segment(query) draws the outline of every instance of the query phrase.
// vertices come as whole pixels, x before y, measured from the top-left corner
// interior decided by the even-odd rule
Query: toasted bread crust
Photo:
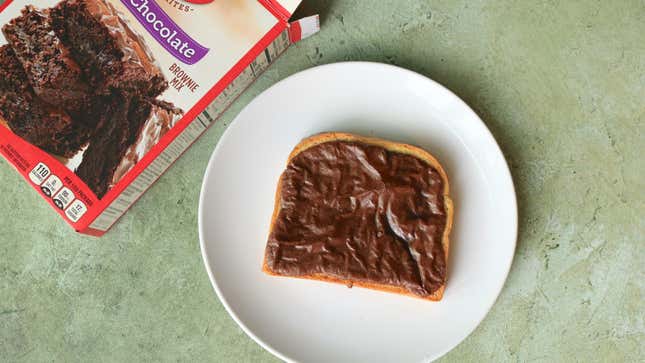
[[[444,188],[443,192],[444,206],[446,213],[446,224],[442,238],[442,243],[445,254],[446,264],[448,260],[450,243],[449,236],[452,229],[454,210],[453,202],[449,196],[449,181],[444,169],[434,156],[421,148],[407,144],[399,143],[372,137],[365,137],[347,133],[329,132],[315,135],[302,140],[291,153],[287,161],[287,165],[300,153],[310,148],[323,143],[339,141],[354,142],[377,146],[396,153],[411,155],[424,161],[438,171],[443,181]],[[350,286],[354,286],[411,296],[427,300],[438,301],[442,299],[445,288],[445,283],[431,295],[426,297],[421,297],[411,293],[403,288],[384,284],[369,283],[347,279],[340,279],[321,274],[304,275],[300,276],[283,275],[271,270],[267,264],[267,257],[265,252],[262,269],[268,275],[314,280],[336,283]],[[281,187],[283,175],[281,174],[275,196],[274,209],[270,227],[269,236],[273,231],[277,217],[280,211]]]

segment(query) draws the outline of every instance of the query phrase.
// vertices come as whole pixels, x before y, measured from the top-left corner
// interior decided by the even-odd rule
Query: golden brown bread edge
[[[449,181],[444,169],[434,156],[421,148],[407,144],[399,143],[377,138],[360,136],[348,133],[334,132],[328,132],[315,135],[302,140],[291,153],[287,161],[287,165],[300,153],[319,144],[338,141],[355,142],[382,147],[389,151],[413,156],[424,161],[438,171],[442,178],[444,183],[443,199],[447,216],[446,224],[442,238],[442,244],[445,252],[446,266],[448,261],[450,243],[449,238],[452,227],[454,211],[453,203],[449,195]],[[438,301],[442,299],[445,288],[445,283],[430,296],[422,297],[411,293],[403,288],[384,284],[372,283],[335,278],[322,274],[317,274],[297,276],[283,275],[271,270],[267,264],[266,250],[262,270],[269,275],[322,281],[354,286],[406,295],[426,300]],[[278,182],[275,198],[274,207],[270,228],[269,237],[272,233],[280,210],[281,188],[283,173]]]

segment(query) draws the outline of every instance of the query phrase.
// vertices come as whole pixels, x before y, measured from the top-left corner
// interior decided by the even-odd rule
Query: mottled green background
[[[645,121],[645,4],[642,0],[600,1],[485,1],[473,0],[417,1],[329,0],[311,2],[310,8],[321,12],[324,21],[322,33],[290,49],[187,153],[102,240],[76,235],[3,160],[0,165],[0,361],[31,361],[35,362],[170,361],[253,362],[275,360],[245,335],[228,316],[212,290],[202,264],[198,244],[196,211],[201,178],[209,157],[223,130],[250,100],[278,80],[314,65],[347,60],[368,60],[392,63],[423,73],[449,87],[474,107],[495,135],[511,164],[520,204],[520,232],[516,257],[506,286],[490,314],[470,337],[442,359],[446,362],[481,361],[542,361],[616,362],[645,360],[645,279],[643,130]]]

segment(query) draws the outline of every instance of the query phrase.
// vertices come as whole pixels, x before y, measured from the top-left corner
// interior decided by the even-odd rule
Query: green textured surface
[[[645,361],[645,256],[643,130],[645,123],[645,2],[641,1],[475,1],[471,0],[413,1],[327,0],[310,6],[323,14],[323,32],[291,49],[242,97],[132,209],[103,239],[77,236],[3,160],[0,167],[0,361],[38,362],[163,361],[256,362],[276,360],[243,334],[217,300],[202,265],[198,243],[196,215],[201,178],[210,155],[221,134],[241,108],[267,87],[291,74],[319,64],[348,60],[386,61],[418,71],[448,86],[473,106],[493,132],[511,164],[520,204],[520,232],[516,256],[508,281],[494,308],[475,332],[441,361],[567,361],[596,362]]]

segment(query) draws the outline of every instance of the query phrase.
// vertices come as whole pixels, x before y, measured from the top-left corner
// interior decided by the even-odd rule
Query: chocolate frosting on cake
[[[117,167],[109,186],[113,186],[121,180],[150,150],[153,146],[157,144],[160,140],[175,124],[183,115],[181,111],[168,104],[162,103],[152,104],[150,116],[144,125],[136,141],[127,150],[123,158]]]
[[[90,82],[98,91],[108,92],[112,89],[130,93],[137,96],[155,98],[169,86],[150,51],[146,47],[144,42],[119,15],[115,8],[105,0],[68,0],[60,3],[51,10],[54,28],[57,34],[65,43],[69,44],[73,55],[87,74]]]
[[[157,66],[154,57],[138,34],[134,32],[118,13],[116,9],[110,4],[103,0],[87,0],[86,3],[87,10],[95,19],[106,27],[113,38],[124,55],[121,61],[125,63],[132,63],[139,67],[152,76],[160,76],[161,72]]]

